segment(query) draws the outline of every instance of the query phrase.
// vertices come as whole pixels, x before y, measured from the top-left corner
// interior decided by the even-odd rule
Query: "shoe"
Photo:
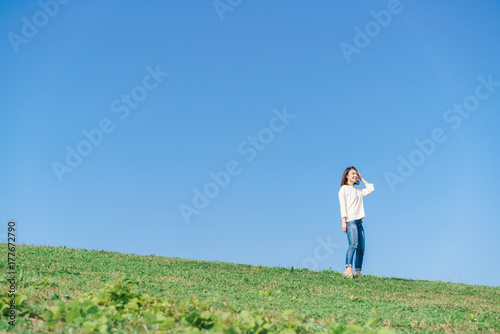
[[[353,278],[353,274],[351,273],[346,273],[344,270],[343,275],[343,276],[349,278]]]
[[[355,277],[359,277],[363,276],[361,273],[359,274],[354,274]]]

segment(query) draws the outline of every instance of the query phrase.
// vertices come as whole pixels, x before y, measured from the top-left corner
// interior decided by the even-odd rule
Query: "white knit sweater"
[[[353,186],[343,185],[338,193],[340,204],[341,218],[346,217],[346,221],[356,220],[361,219],[365,217],[363,202],[363,197],[364,197],[370,194],[374,191],[374,185],[370,183],[366,183],[366,188],[362,189],[356,188]]]

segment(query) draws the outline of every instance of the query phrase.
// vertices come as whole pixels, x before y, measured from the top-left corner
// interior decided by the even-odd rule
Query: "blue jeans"
[[[354,253],[355,255],[355,271],[361,271],[363,259],[365,248],[365,235],[364,230],[362,224],[362,218],[357,220],[346,221],[347,226],[348,248],[346,254],[346,267],[351,266],[352,268]]]

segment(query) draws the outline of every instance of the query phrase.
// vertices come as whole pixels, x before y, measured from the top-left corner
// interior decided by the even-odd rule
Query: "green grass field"
[[[85,333],[195,333],[199,332],[228,333],[417,333],[437,332],[448,333],[500,333],[500,287],[492,287],[443,282],[381,277],[370,275],[352,279],[344,278],[340,271],[317,271],[191,260],[156,256],[146,256],[60,247],[16,245],[16,309],[15,328],[8,324],[9,305],[11,299],[8,294],[11,284],[8,280],[7,243],[1,245],[0,307],[3,314],[0,331],[5,332],[28,333],[32,332]]]

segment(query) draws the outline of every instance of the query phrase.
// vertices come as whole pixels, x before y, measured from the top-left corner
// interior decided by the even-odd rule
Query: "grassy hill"
[[[340,272],[257,266],[130,254],[61,247],[16,245],[16,302],[17,312],[14,327],[8,325],[10,277],[7,262],[8,247],[4,242],[0,247],[0,306],[4,315],[0,323],[0,331],[21,333],[38,332],[74,333],[78,332],[101,333],[136,332],[167,333],[186,332],[269,333],[273,332],[292,333],[382,333],[397,332],[420,333],[432,332],[455,333],[500,333],[500,287],[479,286],[444,282],[380,277],[369,275],[352,279],[344,278]]]

